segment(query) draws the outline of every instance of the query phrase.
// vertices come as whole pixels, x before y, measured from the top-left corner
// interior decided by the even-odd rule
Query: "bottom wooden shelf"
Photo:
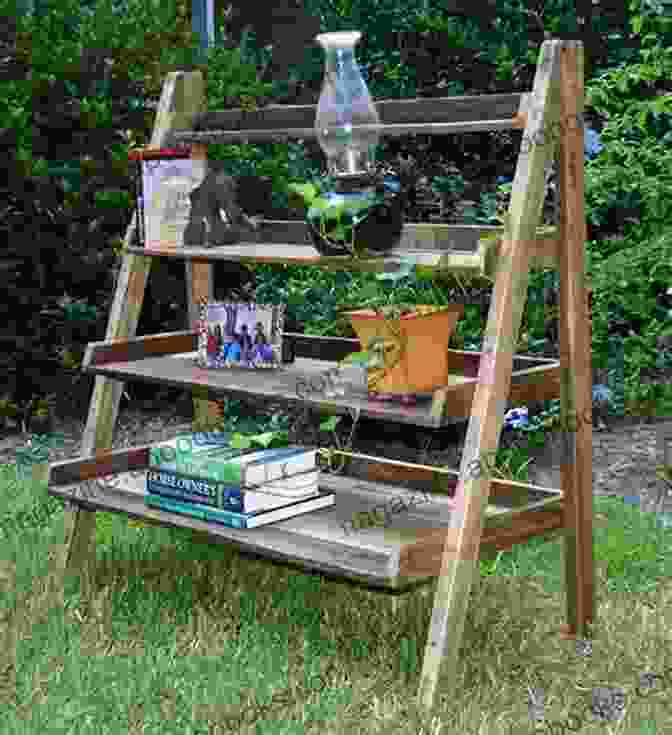
[[[336,493],[336,506],[252,530],[238,530],[148,507],[144,501],[146,448],[106,453],[96,458],[81,458],[51,465],[49,494],[77,503],[86,509],[120,513],[168,526],[189,528],[206,534],[215,542],[234,544],[242,551],[298,565],[306,569],[346,578],[371,586],[400,591],[439,574],[444,537],[450,524],[454,500],[447,494],[421,492],[382,482],[376,482],[346,475],[322,474],[321,486]],[[506,499],[501,480],[485,521],[480,557],[485,558],[534,536],[563,528],[562,493],[557,490],[511,483],[513,493]],[[521,505],[520,489],[527,489],[527,501]],[[117,472],[124,459],[129,472]],[[371,525],[376,517],[386,527]],[[87,482],[80,488],[81,481],[95,478],[97,482]],[[416,498],[415,507],[408,508],[411,498]],[[366,516],[375,508],[379,514]],[[81,478],[77,485],[72,482],[74,477]]]

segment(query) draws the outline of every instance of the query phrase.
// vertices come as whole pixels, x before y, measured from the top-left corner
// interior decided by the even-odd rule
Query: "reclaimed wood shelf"
[[[508,398],[518,403],[560,396],[560,420],[568,426],[573,414],[588,417],[592,408],[590,316],[586,307],[583,106],[583,45],[575,41],[543,41],[530,93],[377,101],[383,136],[506,130],[521,130],[523,138],[504,227],[406,224],[397,248],[383,258],[323,258],[312,248],[304,222],[261,221],[251,243],[212,248],[135,247],[138,219],[135,213],[124,238],[123,257],[104,341],[88,346],[83,367],[97,376],[82,444],[82,458],[49,466],[49,493],[75,501],[66,515],[66,540],[58,557],[61,573],[76,576],[89,588],[96,510],[110,510],[171,525],[189,526],[250,551],[399,592],[412,580],[438,578],[417,696],[418,706],[429,712],[435,703],[440,672],[451,685],[458,680],[456,669],[470,593],[478,577],[477,558],[548,533],[560,533],[564,544],[566,637],[590,637],[595,619],[594,569],[592,535],[592,424],[582,420],[574,433],[566,432],[561,469],[561,492],[502,480],[469,469],[497,452]],[[215,261],[304,264],[332,268],[394,270],[403,256],[431,269],[491,276],[494,283],[482,354],[450,350],[448,385],[435,390],[427,403],[408,406],[306,396],[309,403],[341,410],[358,407],[364,416],[437,428],[460,416],[469,419],[459,472],[349,454],[344,476],[325,476],[323,484],[336,490],[337,507],[251,531],[233,531],[146,507],[138,490],[138,476],[103,485],[98,496],[80,497],[75,488],[93,478],[131,473],[147,468],[148,448],[110,451],[124,380],[160,382],[193,389],[196,419],[219,416],[218,404],[204,399],[233,393],[291,400],[296,397],[296,378],[317,374],[360,347],[358,341],[287,334],[296,348],[297,362],[274,374],[198,370],[185,356],[197,350],[198,303],[213,299]],[[200,71],[169,73],[159,102],[150,149],[189,142],[193,159],[207,159],[208,143],[314,137],[315,106],[272,106],[253,111],[206,111],[205,77]],[[554,267],[560,272],[560,362],[515,355],[531,268]],[[153,257],[181,258],[185,264],[190,331],[137,338],[136,332]],[[391,520],[388,528],[362,528],[350,538],[337,530],[350,513],[362,514],[398,493],[410,489],[431,493],[432,502]],[[539,228],[546,188],[546,166],[558,160],[558,220],[556,229]]]
[[[117,379],[165,384],[173,387],[198,390],[200,397],[214,400],[226,393],[242,397],[265,396],[275,401],[301,402],[315,407],[326,406],[338,413],[344,414],[356,409],[361,416],[437,429],[470,416],[481,356],[480,352],[449,350],[449,383],[443,388],[418,400],[415,405],[369,400],[367,396],[348,395],[334,399],[312,394],[300,395],[296,388],[302,382],[309,384],[349,354],[361,350],[359,340],[315,337],[285,333],[283,338],[294,342],[296,361],[276,369],[252,370],[242,368],[220,369],[202,369],[196,363],[198,333],[186,331],[89,344],[82,365],[82,371]],[[517,403],[558,398],[560,394],[560,362],[550,359],[515,356],[511,381],[510,400]],[[330,359],[315,359],[316,354]]]
[[[399,244],[384,256],[360,258],[345,256],[322,256],[309,241],[307,226],[302,222],[261,220],[255,241],[215,247],[131,246],[126,248],[127,252],[138,255],[209,262],[222,260],[246,263],[313,265],[335,270],[340,269],[367,272],[393,271],[399,268],[402,259],[410,259],[417,265],[438,270],[493,277],[500,257],[507,254],[501,240],[505,230],[501,226],[429,224],[405,223]],[[557,268],[559,249],[556,227],[551,226],[538,227],[536,237],[526,244],[531,268]]]
[[[456,488],[458,473],[442,471],[422,466],[356,455],[351,475],[321,474],[320,487],[336,494],[335,506],[255,529],[239,530],[150,507],[145,504],[146,473],[151,445],[101,454],[93,462],[79,459],[52,464],[49,493],[93,511],[121,512],[137,519],[206,533],[215,541],[232,543],[245,552],[267,556],[325,574],[343,576],[366,585],[400,591],[437,576],[440,568],[441,554],[456,501],[448,494]],[[482,540],[482,557],[489,558],[531,536],[555,532],[562,528],[562,492],[555,490],[506,481],[495,481],[495,488],[486,515],[485,531]],[[384,508],[399,500],[407,502],[414,497],[418,505],[408,510],[390,514],[383,528],[358,522],[378,508],[379,520]],[[398,480],[400,469],[410,477],[410,488],[391,483],[393,477]],[[391,478],[388,482],[370,480],[371,476]],[[120,468],[133,468],[126,472],[114,472]],[[83,481],[87,483],[84,493],[79,486]],[[425,492],[429,487],[435,491],[430,495]],[[440,485],[444,493],[436,492]]]

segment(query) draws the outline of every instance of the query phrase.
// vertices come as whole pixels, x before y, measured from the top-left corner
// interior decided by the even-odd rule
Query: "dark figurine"
[[[235,179],[221,171],[211,170],[205,177],[202,183],[190,193],[191,207],[189,221],[184,233],[184,246],[218,246],[237,243],[246,239],[256,239],[257,222],[243,213],[237,201],[237,185]],[[226,221],[222,217],[223,211]]]

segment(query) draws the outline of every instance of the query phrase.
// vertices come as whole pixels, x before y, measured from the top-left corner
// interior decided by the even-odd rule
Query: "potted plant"
[[[387,282],[392,286],[382,291],[373,284],[360,292],[356,310],[340,310],[349,319],[364,351],[349,356],[341,363],[366,365],[370,398],[379,399],[398,398],[405,402],[412,402],[417,394],[430,392],[449,383],[448,346],[451,335],[464,311],[464,304],[449,302],[440,291],[433,287],[421,290],[413,283],[412,264],[405,262],[397,273],[379,273],[376,279]],[[432,303],[426,304],[411,303],[408,299],[414,295],[415,289],[415,296],[427,294]]]
[[[362,257],[368,254],[380,255],[394,247],[401,237],[403,226],[404,197],[400,182],[395,176],[378,174],[360,186],[348,186],[327,177],[312,183],[293,183],[288,186],[289,206],[294,209],[305,208],[305,219],[313,244],[320,254],[328,256],[346,256]]]

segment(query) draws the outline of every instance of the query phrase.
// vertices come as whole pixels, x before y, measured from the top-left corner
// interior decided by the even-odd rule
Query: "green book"
[[[240,449],[219,445],[198,445],[190,442],[189,438],[182,436],[150,448],[149,466],[150,470],[158,470],[245,487],[253,487],[315,469],[317,465],[317,450],[294,446],[271,449],[261,449],[256,448]]]

